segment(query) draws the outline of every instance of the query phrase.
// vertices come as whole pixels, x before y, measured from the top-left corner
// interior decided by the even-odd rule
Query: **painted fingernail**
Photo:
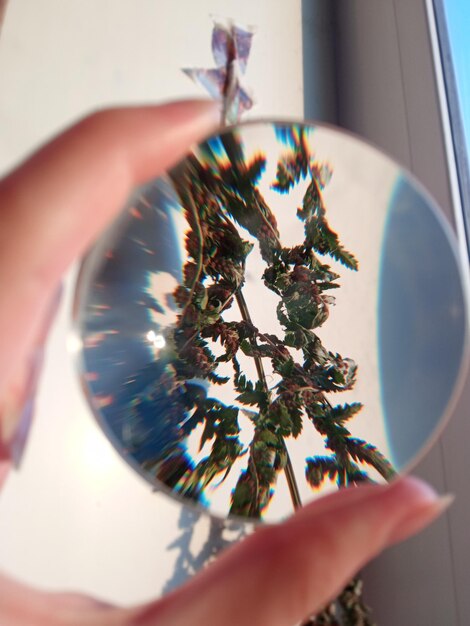
[[[391,542],[399,542],[423,529],[445,512],[451,506],[455,499],[454,494],[447,494],[442,496],[436,496],[428,500],[424,499],[411,505],[409,510],[402,517],[398,519],[392,530],[390,538]]]

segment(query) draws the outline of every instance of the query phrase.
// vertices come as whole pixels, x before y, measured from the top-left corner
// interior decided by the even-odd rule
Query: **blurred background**
[[[253,88],[256,105],[248,117],[303,117],[336,123],[372,141],[413,172],[431,192],[459,237],[461,258],[468,265],[465,216],[469,205],[465,131],[468,118],[468,58],[464,45],[470,22],[460,0],[385,0],[342,0],[236,1],[105,0],[76,2],[59,0],[9,0],[0,40],[0,125],[0,172],[4,173],[46,139],[77,118],[98,107],[116,104],[152,102],[205,94],[179,70],[183,67],[213,67],[210,38],[214,17],[229,17],[256,30],[245,82]],[[79,590],[112,601],[126,604],[146,600],[184,581],[222,541],[238,538],[240,531],[235,528],[222,539],[221,529],[203,517],[156,493],[120,460],[97,426],[82,397],[67,347],[75,269],[68,276],[62,305],[48,343],[47,360],[38,397],[35,422],[20,471],[12,473],[0,498],[0,569],[22,580],[44,588]],[[470,556],[470,499],[467,487],[470,472],[469,437],[470,387],[469,382],[443,436],[421,462],[417,472],[432,482],[439,491],[456,493],[457,499],[449,513],[417,538],[380,556],[365,572],[366,595],[379,625],[464,625],[470,623],[470,597],[467,592]]]

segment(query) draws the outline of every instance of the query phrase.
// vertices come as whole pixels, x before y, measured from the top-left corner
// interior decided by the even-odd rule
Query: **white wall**
[[[179,527],[181,506],[155,493],[118,458],[94,422],[80,394],[70,358],[65,348],[70,321],[70,298],[74,281],[70,276],[63,304],[49,342],[48,356],[38,400],[36,419],[21,470],[11,476],[0,498],[0,569],[26,582],[48,588],[78,589],[115,602],[128,603],[149,598],[160,592],[173,573],[179,549],[168,550],[169,545],[180,537],[182,546],[191,533]],[[213,66],[210,48],[211,16],[220,12],[221,2],[182,0],[80,0],[10,0],[0,41],[0,129],[0,171],[5,171],[54,132],[91,109],[109,104],[159,101],[171,98],[204,95],[180,71],[180,67]],[[279,3],[272,0],[224,0],[223,15],[257,28],[246,80],[253,87],[257,104],[252,116],[302,117],[303,111],[301,24],[300,0]],[[210,529],[205,517],[197,523],[191,545],[200,547]]]

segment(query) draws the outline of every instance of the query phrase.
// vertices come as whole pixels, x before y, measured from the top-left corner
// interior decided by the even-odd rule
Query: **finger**
[[[194,101],[153,107],[118,109],[99,112],[85,119],[50,143],[4,180],[0,188],[2,212],[1,250],[3,259],[10,258],[16,262],[9,266],[4,278],[15,285],[15,277],[22,271],[29,275],[34,271],[42,286],[60,275],[66,264],[78,254],[103,227],[122,205],[133,186],[161,173],[183,156],[192,143],[208,132],[214,125],[217,108],[212,102]]]
[[[41,321],[28,352],[28,356],[15,371],[15,375],[11,375],[8,390],[4,392],[0,406],[0,460],[8,459],[17,469],[21,462],[22,456],[27,440],[35,408],[35,397],[44,359],[46,336],[52,323],[59,305],[62,289],[58,289],[53,298],[49,300],[49,307]],[[0,491],[3,483],[0,480]]]
[[[4,180],[0,186],[1,227],[0,232],[0,282],[5,293],[12,294],[0,311],[0,327],[2,333],[17,329],[7,346],[16,346],[25,327],[21,322],[28,322],[43,293],[53,286],[72,259],[82,252],[123,204],[133,186],[159,174],[182,157],[192,143],[213,128],[216,118],[214,104],[200,101],[153,107],[109,110],[97,113],[87,118],[50,143]],[[17,350],[11,352],[3,346],[0,358],[0,380],[7,359],[3,355],[8,354],[10,358]]]
[[[108,605],[79,594],[43,592],[29,588],[0,574],[0,624],[12,626],[118,626],[119,611]]]
[[[390,487],[360,487],[328,496],[300,510],[291,520],[280,526],[265,527],[226,553],[208,569],[183,588],[161,600],[134,610],[118,609],[79,595],[41,593],[0,576],[0,622],[22,626],[26,623],[51,626],[71,626],[77,624],[92,626],[181,626],[191,623],[195,626],[218,623],[230,626],[249,624],[260,626],[289,626],[320,608],[338,593],[360,567],[383,548],[418,531],[443,511],[449,500],[439,499],[429,487],[414,479],[402,479]]]
[[[73,259],[82,252],[123,205],[132,187],[162,172],[181,158],[191,145],[214,128],[218,114],[217,106],[210,102],[194,101],[153,107],[118,109],[99,112],[85,119],[46,146],[0,183],[0,284],[5,295],[0,304],[0,396],[11,383],[12,376],[21,381],[24,377],[20,369],[47,313],[50,298],[64,270]]]
[[[326,497],[318,507],[316,502],[304,508],[290,520],[282,525],[263,528],[229,551],[186,586],[159,602],[140,609],[129,618],[129,624],[144,626],[182,626],[188,623],[197,624],[222,623],[228,626],[239,624],[255,624],[259,626],[289,626],[300,621],[307,615],[319,610],[334,597],[364,564],[387,546],[416,532],[435,518],[448,504],[447,500],[438,499],[431,489],[415,479],[404,479],[391,486],[375,486],[363,487]]]

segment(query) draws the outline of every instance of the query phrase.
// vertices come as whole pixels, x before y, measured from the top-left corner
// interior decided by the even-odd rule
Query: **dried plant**
[[[305,459],[305,479],[316,490],[328,479],[342,486],[370,480],[367,465],[388,480],[394,475],[394,468],[373,445],[352,436],[346,425],[362,408],[361,402],[332,404],[331,395],[353,388],[358,370],[354,361],[326,349],[315,332],[327,319],[339,277],[323,259],[328,256],[354,272],[359,268],[355,256],[344,248],[328,222],[322,192],[331,175],[330,167],[317,161],[311,153],[306,131],[302,126],[279,127],[278,136],[286,148],[279,156],[276,178],[271,188],[284,195],[302,182],[306,188],[301,206],[292,217],[303,222],[304,240],[294,247],[283,246],[274,213],[261,193],[259,183],[266,166],[266,157],[259,153],[248,161],[240,137],[233,130],[205,143],[197,157],[193,155],[173,175],[188,227],[185,241],[186,255],[182,281],[173,294],[179,310],[176,324],[165,331],[164,367],[157,384],[160,413],[164,405],[168,424],[178,432],[178,444],[165,451],[165,455],[145,464],[155,476],[183,495],[202,501],[206,487],[216,479],[223,481],[239,458],[247,458],[232,494],[230,514],[261,518],[275,491],[279,473],[284,470],[294,508],[301,505],[298,486],[285,441],[299,436],[306,428],[316,428],[330,454]],[[260,282],[278,297],[277,314],[281,334],[266,333],[254,325],[243,293],[247,258],[256,244],[264,264]],[[184,442],[196,428],[201,429],[200,448],[210,444],[210,452],[195,464],[186,453]],[[237,396],[230,405],[209,394],[199,381],[203,380],[215,386],[231,386]],[[240,442],[240,411],[252,421],[254,433],[248,448]],[[253,380],[241,366],[241,356],[252,359],[257,373]],[[233,307],[238,307],[239,321],[226,321],[223,314]],[[269,386],[265,372],[268,363],[276,384]],[[231,375],[221,374],[222,365],[231,364]]]

